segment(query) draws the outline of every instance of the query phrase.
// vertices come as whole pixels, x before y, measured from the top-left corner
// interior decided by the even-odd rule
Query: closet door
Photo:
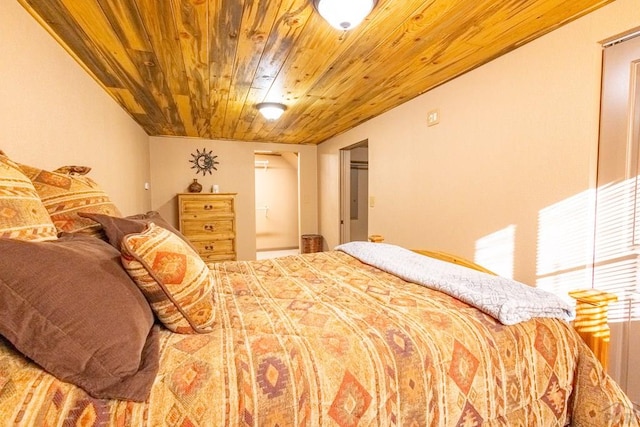
[[[640,375],[637,369],[640,364],[640,275],[640,81],[640,37],[634,37],[606,45],[604,51],[601,116],[598,164],[594,256],[593,287],[617,294],[619,301],[610,308],[609,319],[612,333],[609,372],[622,386],[636,405],[640,404]]]

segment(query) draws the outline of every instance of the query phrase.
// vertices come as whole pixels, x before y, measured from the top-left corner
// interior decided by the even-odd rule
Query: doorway
[[[368,237],[368,213],[369,183],[368,174],[369,170],[368,153],[368,141],[366,140],[340,150],[340,243],[345,243],[353,241],[366,241]]]
[[[297,152],[277,152],[261,150],[254,152],[256,224],[256,259],[262,259],[298,253],[299,249],[299,205],[298,201],[299,165],[299,157]]]

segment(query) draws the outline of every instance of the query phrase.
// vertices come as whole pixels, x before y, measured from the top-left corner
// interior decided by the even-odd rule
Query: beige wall
[[[476,240],[512,225],[516,229],[514,278],[533,284],[536,279],[537,216],[540,210],[594,186],[598,134],[601,51],[599,41],[640,25],[638,0],[619,0],[460,77],[320,145],[318,150],[320,191],[320,230],[331,247],[338,242],[339,184],[339,149],[365,139],[369,140],[369,194],[375,197],[376,206],[369,211],[369,233],[383,234],[387,241],[409,247],[436,249],[455,253],[473,259]],[[426,127],[427,111],[439,108],[440,124]]]
[[[299,247],[300,241],[298,222],[298,157],[292,153],[283,153],[279,155],[267,155],[255,154],[255,162],[268,162],[266,167],[255,165],[254,170],[255,179],[256,229],[256,250],[290,249]]]
[[[282,144],[264,144],[244,142],[182,138],[152,137],[150,143],[152,194],[152,207],[177,226],[177,210],[176,193],[186,192],[189,185],[196,176],[206,192],[210,191],[212,185],[218,184],[221,192],[231,192],[238,193],[236,200],[237,218],[237,250],[239,259],[247,260],[256,258],[256,228],[254,150],[258,149],[282,152],[299,152],[299,165],[300,182],[299,195],[301,214],[299,227],[301,234],[318,232],[317,177],[317,146]],[[210,176],[196,175],[189,162],[197,149],[211,151],[220,163]]]
[[[90,175],[104,188],[124,214],[140,213],[150,209],[150,193],[144,190],[144,183],[149,180],[148,136],[16,1],[1,1],[0,6],[0,113],[0,147],[14,160],[39,167],[56,168],[63,165],[76,164],[91,166],[93,170]]]

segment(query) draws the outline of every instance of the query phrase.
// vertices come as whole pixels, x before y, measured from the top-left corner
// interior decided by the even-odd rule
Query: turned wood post
[[[569,295],[576,300],[576,317],[574,321],[574,327],[581,337],[593,352],[600,362],[606,371],[608,366],[608,361],[610,334],[610,329],[608,323],[608,307],[610,303],[617,301],[618,297],[614,294],[594,289],[583,289],[569,292]]]

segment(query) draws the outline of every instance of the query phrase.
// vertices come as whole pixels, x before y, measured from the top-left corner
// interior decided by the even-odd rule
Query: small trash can
[[[317,234],[306,234],[301,236],[301,253],[307,253],[322,252],[323,247],[322,236]]]

